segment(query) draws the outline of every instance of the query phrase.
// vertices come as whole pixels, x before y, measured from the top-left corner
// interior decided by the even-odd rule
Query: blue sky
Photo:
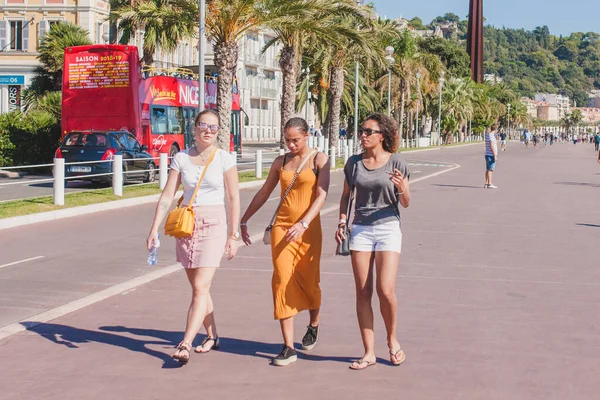
[[[547,25],[551,33],[557,35],[567,35],[573,32],[586,32],[591,31],[600,32],[600,0],[483,0],[486,23],[497,27],[522,28],[529,30],[542,25]],[[447,12],[452,12],[465,19],[468,12],[469,0],[419,0],[415,1],[397,0],[369,0],[374,3],[379,14],[385,15],[389,18],[404,17],[410,19],[415,16],[419,16],[425,24],[429,23],[432,19]]]

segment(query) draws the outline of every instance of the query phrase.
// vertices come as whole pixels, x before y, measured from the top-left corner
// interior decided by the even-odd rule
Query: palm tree
[[[62,76],[64,60],[64,51],[67,47],[91,44],[87,31],[77,25],[70,23],[53,23],[47,33],[40,41],[38,60],[42,64],[35,69],[36,74],[32,80],[30,87],[23,91],[25,110],[35,106],[44,95],[49,92],[59,92],[59,97],[62,89]],[[55,100],[56,95],[52,96]]]
[[[443,99],[443,105],[442,112],[451,123],[448,123],[447,127],[456,128],[460,135],[460,141],[464,140],[464,134],[463,129],[469,119],[473,117],[473,102],[475,94],[473,82],[469,79],[452,78],[448,80],[444,88]],[[453,133],[451,132],[445,131],[445,133]]]
[[[271,29],[277,35],[266,47],[270,46],[277,42],[282,44],[279,62],[282,73],[283,82],[281,104],[281,131],[280,148],[284,147],[283,129],[287,121],[293,116],[295,109],[297,78],[301,55],[303,46],[310,41],[314,43],[316,38],[334,44],[339,43],[343,37],[352,35],[353,30],[339,24],[339,19],[349,15],[360,16],[358,9],[351,0],[267,0],[267,9],[278,17],[263,22],[264,26]]]
[[[109,19],[112,24],[118,24],[121,35],[118,42],[125,45],[133,38],[137,29],[144,29],[143,50],[143,60],[146,65],[151,65],[154,61],[154,55],[158,48],[168,53],[175,50],[180,42],[197,36],[198,17],[198,2],[190,0],[144,0],[128,2],[114,0],[118,8],[111,11]]]

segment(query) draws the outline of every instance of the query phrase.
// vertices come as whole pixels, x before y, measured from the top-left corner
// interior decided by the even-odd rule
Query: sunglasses
[[[379,130],[375,130],[367,128],[359,128],[358,130],[358,134],[361,135],[365,134],[367,137],[373,135],[371,134],[378,133],[383,134],[383,131]]]
[[[197,127],[201,130],[213,132],[213,133],[218,131],[220,128],[220,126],[218,125],[209,125],[201,122],[197,124]]]

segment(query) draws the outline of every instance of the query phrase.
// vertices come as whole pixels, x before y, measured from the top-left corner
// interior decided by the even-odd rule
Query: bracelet
[[[240,226],[247,226],[247,223],[240,223]]]
[[[400,192],[398,192],[399,195],[403,195],[406,191],[406,188],[404,191]]]

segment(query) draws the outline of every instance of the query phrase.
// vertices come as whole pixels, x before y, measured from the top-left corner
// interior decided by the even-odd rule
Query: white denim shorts
[[[380,251],[388,251],[401,253],[402,241],[402,234],[399,221],[396,220],[376,225],[352,225],[350,236],[350,250],[355,251],[363,251],[367,252]]]

